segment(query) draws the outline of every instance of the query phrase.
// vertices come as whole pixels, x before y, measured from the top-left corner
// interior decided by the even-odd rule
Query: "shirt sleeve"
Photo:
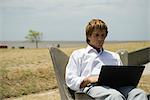
[[[79,68],[80,66],[79,56],[78,53],[72,53],[71,57],[70,55],[69,61],[66,67],[66,72],[65,77],[67,86],[71,89],[76,91],[80,90],[80,85],[85,77],[84,76],[80,76],[80,74],[79,73],[81,68]]]

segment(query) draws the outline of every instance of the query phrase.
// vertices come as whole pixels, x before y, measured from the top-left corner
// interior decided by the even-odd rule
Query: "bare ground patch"
[[[26,95],[25,95],[21,97],[16,98],[12,98],[2,99],[5,100],[60,100],[60,97],[58,89],[53,89],[48,91],[47,91],[34,94]]]

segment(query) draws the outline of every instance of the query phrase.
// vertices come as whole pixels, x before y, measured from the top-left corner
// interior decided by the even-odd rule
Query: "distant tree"
[[[38,43],[41,41],[43,33],[37,32],[38,31],[29,30],[29,32],[25,38],[33,42],[35,42],[36,46],[37,49],[38,47]]]

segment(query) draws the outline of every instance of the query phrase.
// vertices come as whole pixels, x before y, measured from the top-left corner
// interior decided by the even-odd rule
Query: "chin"
[[[101,46],[97,46],[98,49],[99,47],[99,49],[103,47]]]

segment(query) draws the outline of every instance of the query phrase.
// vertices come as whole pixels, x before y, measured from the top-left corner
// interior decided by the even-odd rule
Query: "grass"
[[[57,88],[57,84],[53,68],[51,60],[48,49],[0,49],[0,99],[3,98],[16,97],[24,95],[42,91],[49,90]],[[125,49],[129,51],[129,52],[133,51],[150,46],[150,42],[127,42],[123,43],[106,43],[104,46],[104,48],[109,49],[107,50],[115,51],[119,49]],[[142,77],[140,83],[139,82],[139,87],[140,87],[145,90],[145,91],[150,92],[150,75],[148,75]],[[76,49],[78,49],[86,46],[80,46],[82,47],[63,48],[59,48],[63,51],[68,55],[69,55]]]
[[[47,49],[0,49],[0,54],[2,54],[0,58],[0,64],[1,62],[0,69],[0,98],[4,98],[20,96],[23,95],[37,92],[52,89],[57,88],[57,85],[51,61],[50,56]]]

